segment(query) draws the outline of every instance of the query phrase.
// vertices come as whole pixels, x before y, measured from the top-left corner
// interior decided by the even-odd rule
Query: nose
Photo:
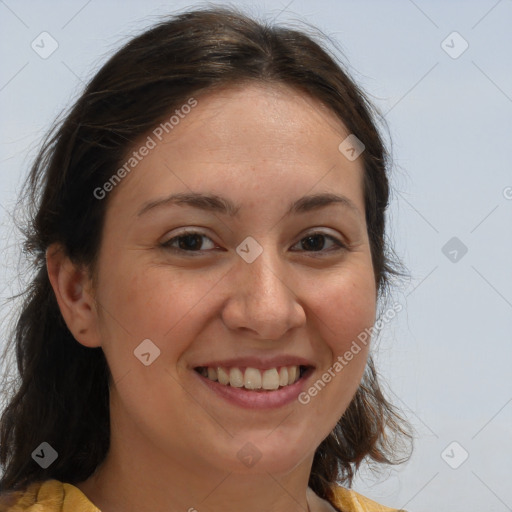
[[[222,311],[222,318],[226,326],[233,330],[249,331],[253,337],[258,339],[273,340],[281,339],[290,330],[304,325],[306,316],[304,309],[300,303],[294,284],[291,280],[291,270],[286,267],[287,263],[280,261],[279,256],[272,254],[270,250],[265,250],[253,263],[248,263],[240,258],[236,263],[236,267],[230,273],[229,294]]]

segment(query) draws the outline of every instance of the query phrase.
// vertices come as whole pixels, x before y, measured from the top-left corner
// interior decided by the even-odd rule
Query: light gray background
[[[392,176],[394,191],[390,217],[390,237],[413,277],[394,296],[405,308],[381,335],[377,353],[380,372],[418,432],[414,455],[409,463],[376,476],[364,470],[354,488],[380,502],[412,512],[462,510],[469,512],[512,510],[511,466],[512,374],[512,284],[512,151],[512,1],[333,1],[276,0],[231,3],[249,6],[248,13],[273,17],[279,22],[306,19],[337,40],[348,61],[354,78],[368,91],[390,125],[395,163]],[[197,4],[192,1],[29,1],[0,0],[1,51],[0,90],[1,119],[0,172],[0,300],[15,292],[16,237],[10,218],[19,185],[40,141],[54,117],[78,95],[83,83],[121,43],[155,21],[157,16]],[[43,60],[30,46],[43,30],[49,32],[59,45],[54,54]],[[440,45],[455,30],[470,46],[454,59]],[[453,263],[441,250],[455,236],[469,249]],[[463,48],[464,42],[451,35],[444,44],[453,57]],[[455,470],[462,459],[465,450],[470,457]]]

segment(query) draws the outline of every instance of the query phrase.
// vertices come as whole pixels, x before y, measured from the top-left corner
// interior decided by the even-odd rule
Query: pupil
[[[306,237],[304,240],[303,244],[302,244],[304,249],[310,250],[317,251],[322,249],[324,245],[324,240],[323,235],[311,235],[313,236]],[[316,244],[313,242],[311,243],[312,240],[321,240],[320,244]]]
[[[179,244],[180,248],[185,250],[196,249],[200,247],[201,245],[201,236],[197,234],[191,234],[189,235],[185,235],[181,237],[180,238],[180,242]]]

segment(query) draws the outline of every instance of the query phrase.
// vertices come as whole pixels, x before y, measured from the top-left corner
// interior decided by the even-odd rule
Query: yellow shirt
[[[0,512],[101,512],[79,489],[71,484],[52,479],[41,482],[36,482],[28,486],[26,490],[0,496]],[[340,487],[335,487],[335,501],[337,508],[344,512],[401,512],[381,505],[353,491]]]

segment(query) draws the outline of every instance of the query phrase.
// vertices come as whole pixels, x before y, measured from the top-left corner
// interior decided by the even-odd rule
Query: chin
[[[223,469],[239,474],[284,474],[288,474],[307,459],[313,460],[314,453],[319,443],[304,439],[299,436],[286,435],[286,432],[279,435],[267,432],[252,435],[238,436],[234,441],[235,458],[226,458]]]

